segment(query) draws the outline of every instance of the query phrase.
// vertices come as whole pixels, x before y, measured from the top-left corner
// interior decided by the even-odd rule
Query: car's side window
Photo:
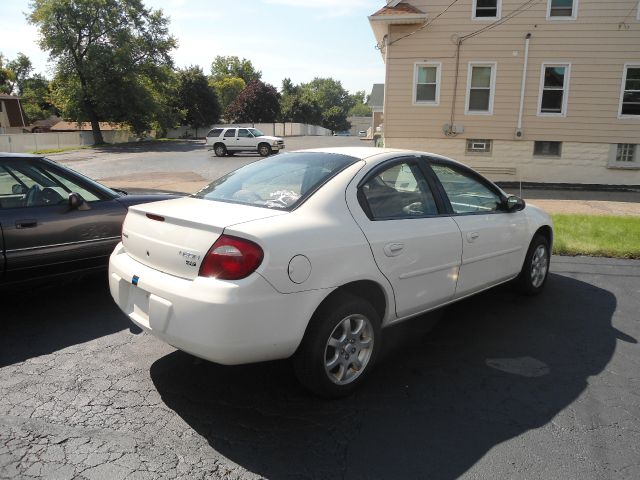
[[[224,134],[223,136],[226,137],[235,137],[236,135],[236,129],[227,129]]]
[[[23,162],[14,164],[7,164],[0,167],[0,207],[5,208],[23,208],[44,206],[61,204],[67,202],[69,193],[74,192],[79,193],[87,202],[101,200],[95,193],[83,187],[76,182],[49,169]]]
[[[395,163],[387,169],[382,170],[359,188],[373,220],[399,219],[437,215],[438,211],[434,197],[428,184],[416,163]]]
[[[238,137],[250,137],[249,131],[246,129],[239,129],[238,132]]]
[[[501,209],[502,201],[501,197],[489,187],[485,185],[478,179],[466,172],[448,165],[438,164],[432,164],[431,167],[435,173],[443,187],[448,197],[453,210],[457,214],[489,212],[499,211]]]

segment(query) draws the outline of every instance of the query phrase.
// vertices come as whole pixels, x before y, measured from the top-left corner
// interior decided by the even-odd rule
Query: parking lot
[[[123,479],[190,478],[233,479],[237,478],[302,479],[344,478],[367,479],[449,479],[462,478],[563,479],[640,478],[640,261],[554,256],[547,289],[538,298],[521,297],[507,285],[385,330],[383,353],[376,369],[358,392],[345,400],[325,401],[311,396],[297,384],[289,361],[230,367],[211,364],[176,350],[136,328],[111,300],[105,273],[54,286],[0,293],[0,478]],[[260,157],[251,155],[217,158],[196,141],[82,150],[51,156],[58,161],[114,187],[144,187],[192,192],[223,174]],[[325,146],[369,146],[355,137],[287,137],[287,150]]]
[[[523,298],[505,286],[386,331],[383,359],[369,381],[352,398],[328,402],[311,397],[297,385],[288,361],[229,368],[199,361],[139,332],[113,304],[103,275],[44,290],[35,290],[4,298],[0,329],[0,478],[373,478],[534,478],[557,479],[636,478],[640,477],[640,355],[638,350],[640,297],[640,261],[554,257],[548,287],[539,298]]]

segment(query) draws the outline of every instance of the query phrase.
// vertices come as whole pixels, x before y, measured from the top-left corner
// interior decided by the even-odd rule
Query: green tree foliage
[[[6,94],[10,94],[13,88],[13,84],[15,80],[15,74],[6,64],[5,56],[0,53],[0,93]]]
[[[247,85],[253,81],[260,80],[262,76],[262,72],[255,69],[251,61],[244,58],[240,59],[236,56],[216,56],[211,65],[211,79],[214,83],[224,78],[230,77],[241,78],[245,83]]]
[[[178,85],[176,95],[177,108],[185,112],[184,124],[199,128],[205,127],[217,122],[220,116],[220,107],[216,93],[213,88],[209,85],[208,80],[200,67],[194,66],[178,71]]]
[[[216,81],[210,81],[210,84],[214,89],[217,95],[221,110],[223,113],[243,89],[246,87],[246,83],[242,78],[236,77],[224,77]]]
[[[7,63],[7,68],[13,72],[14,76],[13,93],[17,95],[22,95],[24,82],[28,79],[33,69],[30,59],[20,51],[15,59]]]
[[[337,131],[351,128],[346,119],[349,112],[355,104],[355,100],[342,86],[341,82],[330,78],[315,78],[310,82],[294,86],[289,78],[283,81],[281,108],[282,112],[280,118],[284,121],[300,122],[320,125],[333,131]]]
[[[228,121],[241,123],[250,122],[258,123],[267,122],[275,122],[279,115],[280,109],[280,96],[274,86],[264,83],[259,80],[254,80],[243,90],[229,106],[225,112],[225,117]]]
[[[29,121],[33,122],[37,120],[45,119],[53,115],[58,115],[59,113],[50,100],[49,86],[50,82],[41,74],[36,74],[23,80],[21,88],[21,104],[25,114]]]
[[[154,86],[167,81],[167,67],[171,66],[170,52],[176,45],[175,39],[168,33],[168,20],[161,11],[146,8],[140,0],[32,0],[29,21],[38,27],[40,35],[40,47],[49,52],[51,59],[56,62],[52,94],[65,116],[77,121],[91,121],[95,144],[104,143],[98,121],[122,122],[129,125],[138,134],[150,128],[158,112],[157,93]]]
[[[350,95],[352,101],[354,105],[349,111],[349,116],[372,116],[372,110],[365,102],[365,98],[366,94],[365,91],[358,91],[354,94]]]

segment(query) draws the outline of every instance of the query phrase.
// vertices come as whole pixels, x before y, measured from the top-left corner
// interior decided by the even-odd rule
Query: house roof
[[[51,131],[92,131],[91,122],[86,122],[80,123],[74,122],[60,121],[50,128]],[[122,129],[121,125],[105,122],[99,122],[101,132],[102,131],[117,130]]]
[[[381,16],[400,15],[415,14],[424,15],[424,12],[413,6],[406,3],[399,3],[395,6],[391,6],[396,2],[392,2],[392,3],[383,7],[370,16]]]
[[[21,97],[12,95],[6,94],[4,94],[0,93],[0,99],[4,99],[2,100],[8,99],[12,99],[19,100],[20,98]]]
[[[367,101],[368,106],[373,108],[378,107],[383,107],[384,103],[384,84],[374,84],[371,91],[368,102]]]
[[[8,127],[26,127],[24,113],[20,104],[20,97],[11,95],[4,94],[0,94],[0,100],[2,100],[5,108],[9,124]]]

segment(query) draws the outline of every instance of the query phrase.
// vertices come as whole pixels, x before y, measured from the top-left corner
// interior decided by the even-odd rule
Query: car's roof
[[[438,154],[430,152],[390,148],[368,147],[335,147],[331,148],[320,148],[301,150],[295,152],[308,152],[329,153],[346,155],[363,160],[369,159],[373,157],[378,156],[377,160],[385,160],[399,154],[406,155],[427,156],[432,158],[439,159],[462,165],[462,163],[448,157]]]
[[[35,159],[39,158],[43,158],[42,155],[38,155],[22,153],[18,153],[0,152],[0,158],[31,158]]]

